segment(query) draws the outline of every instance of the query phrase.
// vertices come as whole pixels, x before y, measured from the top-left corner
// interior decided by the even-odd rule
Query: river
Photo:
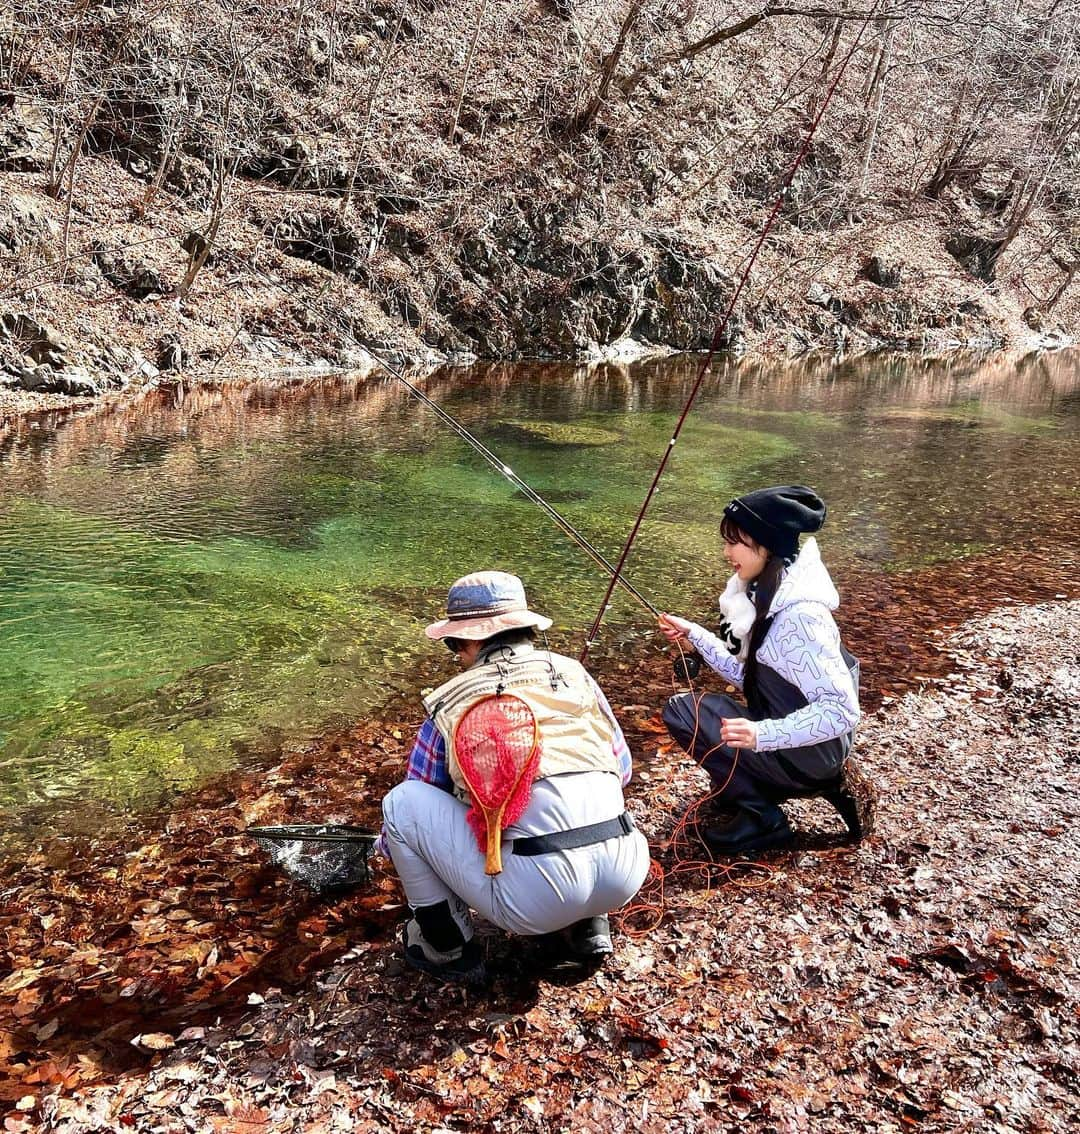
[[[163,802],[227,769],[371,711],[391,694],[416,684],[415,665],[431,653],[421,627],[439,614],[448,581],[470,569],[497,566],[523,575],[534,606],[554,616],[553,643],[576,650],[607,581],[547,517],[391,379],[334,377],[314,382],[166,392],[20,431],[0,448],[0,807],[6,827],[91,824]],[[1000,550],[1044,532],[1047,554],[1080,530],[1080,358],[1074,353],[1011,359],[886,357],[790,363],[724,362],[702,392],[633,552],[627,575],[660,608],[698,614],[723,577],[716,531],[723,506],[733,495],[768,483],[809,482],[829,501],[829,519],[819,542],[834,571],[888,574]],[[496,365],[436,372],[420,382],[430,396],[459,418],[612,559],[619,551],[694,377],[695,359],[679,358],[624,366]],[[648,613],[618,591],[600,647],[627,651],[651,632]]]

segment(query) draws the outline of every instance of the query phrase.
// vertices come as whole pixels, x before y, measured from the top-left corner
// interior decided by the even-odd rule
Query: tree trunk
[[[889,64],[894,28],[891,24],[885,30],[868,98],[873,101],[873,106],[869,113],[864,148],[861,161],[858,188],[859,199],[865,197],[874,148],[881,120],[886,83],[886,76]]]
[[[621,25],[615,46],[603,61],[600,82],[596,92],[586,106],[572,117],[569,127],[570,134],[583,133],[591,127],[604,103],[616,69],[627,44],[631,31],[641,15],[643,0],[632,0],[630,7]]]
[[[950,149],[947,142],[940,155],[934,171],[922,189],[922,195],[937,200],[942,193],[965,169],[965,162],[971,150],[980,138],[983,124],[1000,97],[1000,92],[992,90],[987,86],[980,95],[968,125],[964,130],[955,146]]]
[[[223,151],[230,137],[232,104],[234,99],[241,65],[240,55],[236,52],[223,109],[222,148],[216,153],[214,166],[215,178],[214,195],[209,223],[190,255],[186,272],[177,290],[178,297],[182,299],[188,295],[195,279],[204,266],[215,243],[226,206],[226,191],[229,179],[235,171],[240,158],[234,157],[230,170]]]
[[[994,239],[992,246],[985,258],[989,269],[992,274],[1001,257],[1017,236],[1041,199],[1050,177],[1073,135],[1080,131],[1080,110],[1078,97],[1080,84],[1080,80],[1074,82],[1066,93],[1056,120],[1050,131],[1053,148],[1050,157],[1037,180],[1033,171],[1029,172],[1016,195],[1011,214],[1001,234]]]
[[[352,168],[338,208],[339,216],[344,216],[355,193],[356,183],[365,150],[374,112],[378,92],[387,72],[391,56],[395,48],[406,14],[409,0],[401,0],[401,5],[394,29],[374,80],[369,94],[365,120],[360,139],[357,144]]]
[[[1055,254],[1051,254],[1051,258],[1054,264],[1067,274],[1065,279],[1048,299],[1041,305],[1044,312],[1049,314],[1072,284],[1074,277],[1080,269],[1080,259],[1069,261]]]
[[[807,105],[806,116],[809,121],[814,121],[816,117],[818,108],[818,99],[821,93],[825,79],[830,70],[840,43],[843,24],[842,20],[838,16],[834,22],[831,40],[820,70],[817,81],[811,89]]]
[[[88,4],[84,3],[79,6],[76,20],[72,28],[69,41],[65,73],[61,86],[59,104],[57,110],[47,189],[48,194],[53,197],[58,197],[64,174],[59,170],[59,154],[63,133],[63,120],[70,92],[76,48],[82,29],[82,20]]]
[[[453,117],[448,134],[448,141],[453,142],[457,132],[462,108],[474,59],[479,36],[488,5],[488,0],[480,0],[475,26],[468,53],[461,85]]]

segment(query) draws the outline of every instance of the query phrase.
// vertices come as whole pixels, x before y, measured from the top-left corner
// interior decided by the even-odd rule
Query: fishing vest
[[[446,743],[448,770],[460,798],[469,796],[452,743],[458,723],[471,706],[485,697],[507,692],[527,703],[537,722],[541,745],[541,754],[535,780],[560,774],[600,770],[618,775],[620,770],[613,749],[614,729],[601,708],[586,670],[578,661],[547,651],[511,647],[459,674],[424,698],[424,705]]]

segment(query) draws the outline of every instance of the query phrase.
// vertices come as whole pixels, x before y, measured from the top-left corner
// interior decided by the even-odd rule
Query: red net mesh
[[[498,832],[518,819],[527,806],[540,755],[540,746],[535,718],[529,706],[516,696],[498,695],[480,701],[466,712],[458,724],[454,739],[455,756],[472,797],[468,820],[476,836],[480,850],[487,853],[493,840],[493,851],[499,846]],[[489,832],[494,832],[494,839],[489,841]]]

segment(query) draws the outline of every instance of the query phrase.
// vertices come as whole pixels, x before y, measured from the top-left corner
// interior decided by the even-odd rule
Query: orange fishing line
[[[666,892],[668,879],[685,878],[704,890],[706,899],[716,885],[729,884],[744,889],[761,889],[770,884],[777,869],[764,862],[753,860],[719,862],[697,833],[701,808],[722,796],[734,776],[742,749],[736,749],[731,768],[724,782],[693,801],[676,821],[666,844],[673,864],[666,870],[654,855],[651,860],[648,873],[636,899],[620,912],[619,923],[620,931],[632,939],[643,938],[660,926],[667,911]],[[692,757],[700,729],[700,706],[706,692],[695,692],[693,681],[684,667],[694,707],[694,726],[687,750]],[[700,767],[713,752],[724,746],[720,743],[707,750],[701,757],[693,757]],[[686,657],[680,640],[675,642],[681,659]],[[673,673],[672,680],[673,692],[679,692]]]

